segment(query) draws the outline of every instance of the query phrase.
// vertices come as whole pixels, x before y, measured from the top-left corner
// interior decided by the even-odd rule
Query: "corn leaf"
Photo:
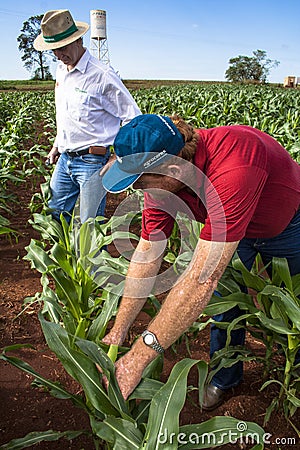
[[[143,448],[146,450],[154,450],[165,449],[166,447],[158,442],[157,437],[163,434],[165,429],[170,433],[175,433],[177,436],[179,429],[179,414],[184,404],[186,396],[186,392],[187,376],[190,370],[199,361],[188,359],[184,359],[174,366],[167,382],[154,396],[150,406],[149,417],[145,437],[145,445]],[[176,442],[168,446],[169,450],[178,448]]]
[[[70,346],[70,341],[67,333],[60,325],[46,321],[40,313],[39,317],[41,324],[47,343],[50,348],[59,358],[67,372],[76,380],[81,384],[87,398],[93,406],[95,408],[103,414],[108,415],[118,416],[119,414],[117,410],[112,404],[106,392],[101,383],[100,375],[93,362],[91,359],[81,352]]]
[[[1,449],[6,450],[12,450],[23,449],[29,447],[31,447],[36,444],[41,442],[48,441],[56,441],[62,438],[66,438],[71,441],[86,431],[67,431],[61,432],[50,430],[46,431],[34,432],[28,433],[25,437],[11,440],[10,442],[1,446]]]
[[[11,346],[5,348],[0,356],[0,360],[1,359],[9,363],[23,371],[34,377],[35,381],[36,381],[41,385],[47,388],[53,396],[58,398],[65,399],[72,399],[73,403],[82,408],[86,409],[85,404],[80,396],[71,394],[62,387],[59,383],[48,380],[39,374],[27,363],[19,358],[7,355],[6,352],[15,350],[17,346]],[[20,348],[25,346],[19,346]]]
[[[46,252],[36,240],[32,239],[31,240],[29,246],[25,247],[27,251],[27,255],[25,255],[23,259],[31,262],[31,267],[36,269],[37,270],[42,273],[44,273],[48,272],[49,268],[54,266],[54,261],[50,258]]]
[[[94,433],[103,440],[112,444],[114,450],[137,450],[141,448],[142,441],[143,437],[142,432],[137,428],[136,424],[132,423],[127,420],[119,418],[110,417],[101,422],[93,423],[92,425]]]
[[[258,310],[253,303],[251,296],[241,292],[237,292],[239,293],[235,293],[225,296],[227,297],[221,297],[214,294],[205,309],[204,309],[203,313],[210,316],[220,314],[224,312],[229,310],[237,305],[242,309],[248,310],[254,313]]]
[[[118,410],[120,415],[124,418],[132,421],[133,419],[129,417],[128,408],[126,403],[120,391],[119,386],[116,380],[115,375],[115,370],[114,365],[106,353],[99,347],[93,342],[87,340],[81,339],[77,339],[76,342],[78,346],[89,358],[94,364],[100,366],[102,370],[107,378],[109,383],[107,397],[111,403],[112,406]]]
[[[248,271],[239,258],[235,258],[232,262],[233,267],[237,270],[241,272],[246,285],[249,288],[251,288],[258,292],[262,291],[265,286],[268,283],[259,276],[252,273]]]
[[[261,293],[271,297],[273,301],[276,304],[277,308],[281,309],[282,314],[289,318],[295,325],[300,332],[300,315],[299,300],[295,297],[294,297],[287,291],[278,287],[269,285],[265,287],[264,291]],[[286,320],[287,325],[289,320]]]

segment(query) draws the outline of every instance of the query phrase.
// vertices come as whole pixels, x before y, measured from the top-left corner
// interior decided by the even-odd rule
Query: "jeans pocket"
[[[82,156],[81,157],[82,161],[87,164],[92,165],[97,165],[101,166],[101,167],[105,165],[109,158],[105,155],[103,156],[101,155],[87,154]]]

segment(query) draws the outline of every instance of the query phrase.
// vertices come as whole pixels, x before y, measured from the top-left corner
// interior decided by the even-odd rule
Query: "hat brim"
[[[52,50],[57,49],[72,43],[73,42],[74,42],[86,33],[89,29],[89,24],[88,24],[84,22],[75,22],[76,26],[77,26],[78,30],[71,35],[66,38],[59,41],[58,42],[46,43],[43,37],[42,33],[35,39],[33,45],[35,49],[39,51]]]
[[[108,171],[103,175],[102,179],[102,183],[105,190],[112,193],[119,193],[124,191],[132,185],[139,177],[143,175],[143,173],[133,174],[129,174],[120,169],[119,164],[116,160]]]

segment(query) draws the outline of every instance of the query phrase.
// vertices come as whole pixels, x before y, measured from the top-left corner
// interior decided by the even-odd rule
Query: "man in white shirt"
[[[51,198],[48,205],[55,219],[60,220],[61,212],[69,222],[77,200],[80,195],[80,219],[82,223],[90,217],[104,216],[106,198],[99,173],[110,157],[110,148],[119,129],[121,124],[125,124],[141,112],[133,98],[116,73],[111,67],[102,63],[91,55],[83,45],[82,36],[89,30],[89,24],[82,22],[74,22],[69,10],[53,10],[45,13],[41,25],[41,34],[34,40],[34,48],[39,51],[52,50],[60,62],[57,67],[55,93],[56,117],[57,132],[54,144],[47,157],[50,164],[57,163],[50,182]]]

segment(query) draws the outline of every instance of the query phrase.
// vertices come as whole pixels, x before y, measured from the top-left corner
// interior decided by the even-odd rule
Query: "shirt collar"
[[[84,53],[78,62],[75,68],[76,69],[80,71],[81,73],[85,73],[90,57],[91,56],[87,49],[86,48]]]

